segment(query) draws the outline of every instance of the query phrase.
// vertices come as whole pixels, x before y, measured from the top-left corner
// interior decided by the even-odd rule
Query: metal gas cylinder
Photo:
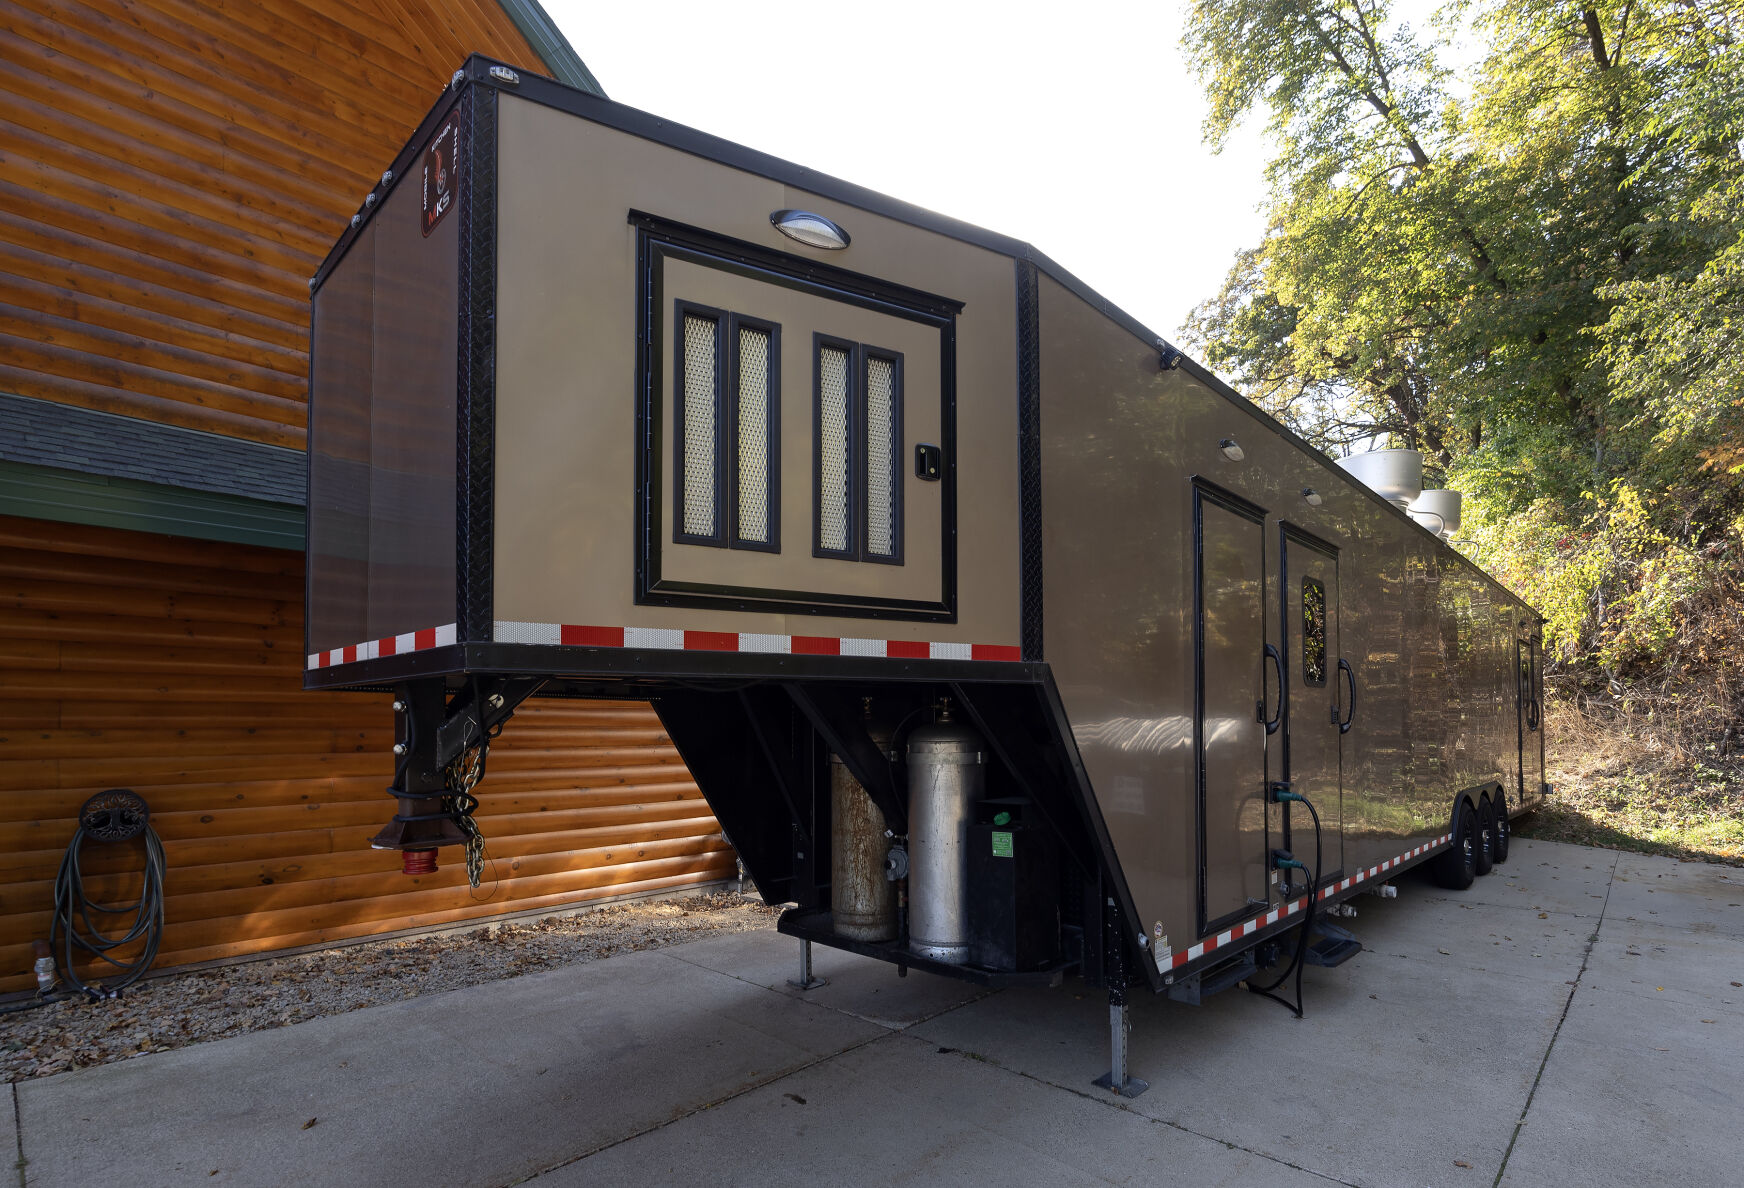
[[[888,941],[897,935],[896,887],[885,873],[885,857],[890,846],[884,815],[838,756],[831,755],[832,832],[831,867],[832,926],[835,934],[859,941]],[[868,729],[879,752],[888,754],[891,744],[889,728],[868,723]]]
[[[916,729],[909,737],[907,751],[909,798],[909,949],[917,955],[952,963],[966,963],[970,952],[967,904],[967,836],[974,803],[983,797],[985,786],[985,747],[978,734],[954,722],[947,702],[936,713],[934,724]]]

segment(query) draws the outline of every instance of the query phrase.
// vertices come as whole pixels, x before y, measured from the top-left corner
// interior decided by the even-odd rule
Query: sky
[[[1033,244],[1156,332],[1174,341],[1191,309],[1219,290],[1237,251],[1257,243],[1262,232],[1264,137],[1246,128],[1218,155],[1203,142],[1204,95],[1179,46],[1186,2],[1032,4],[838,0],[753,6],[673,0],[649,6],[542,0],[611,99]]]

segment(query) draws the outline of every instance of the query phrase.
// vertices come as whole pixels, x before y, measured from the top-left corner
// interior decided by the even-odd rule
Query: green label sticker
[[[1009,858],[1014,856],[1012,833],[999,831],[991,833],[992,843],[992,856]]]

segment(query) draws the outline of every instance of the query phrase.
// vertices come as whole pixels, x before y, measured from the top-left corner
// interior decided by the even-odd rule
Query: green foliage
[[[1185,45],[1212,98],[1205,134],[1216,144],[1249,115],[1266,119],[1274,144],[1265,239],[1239,257],[1222,292],[1197,309],[1189,331],[1214,367],[1330,453],[1376,438],[1424,449],[1432,478],[1467,490],[1482,559],[1545,610],[1553,653],[1593,688],[1728,676],[1744,645],[1726,617],[1744,512],[1744,23],[1736,0],[1478,0],[1450,5],[1427,33],[1407,26],[1383,0],[1194,0]],[[1457,33],[1479,39],[1483,58],[1458,79],[1443,68]]]

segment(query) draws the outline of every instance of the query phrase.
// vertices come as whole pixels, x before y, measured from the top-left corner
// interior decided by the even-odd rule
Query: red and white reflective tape
[[[1015,645],[1001,645],[710,631],[636,627],[615,627],[498,621],[494,624],[493,639],[501,643],[791,655],[808,655],[905,659],[1021,661],[1021,649]]]
[[[661,628],[615,627],[499,621],[494,624],[493,640],[500,643],[764,654],[1016,662],[1023,658],[1019,646],[943,642],[706,631]],[[397,655],[456,643],[455,623],[308,655],[308,668],[313,669]]]
[[[1304,910],[1309,899],[1305,896],[1246,921],[1179,952],[1166,956],[1159,954],[1159,968],[1175,969]],[[1326,885],[1318,893],[1318,899],[1325,900],[1352,887],[1398,867],[1404,862],[1432,851],[1450,842],[1453,835],[1447,834],[1335,883]]]
[[[312,654],[307,657],[308,669],[314,669],[402,654],[456,644],[457,638],[457,624],[451,624],[425,629]]]

